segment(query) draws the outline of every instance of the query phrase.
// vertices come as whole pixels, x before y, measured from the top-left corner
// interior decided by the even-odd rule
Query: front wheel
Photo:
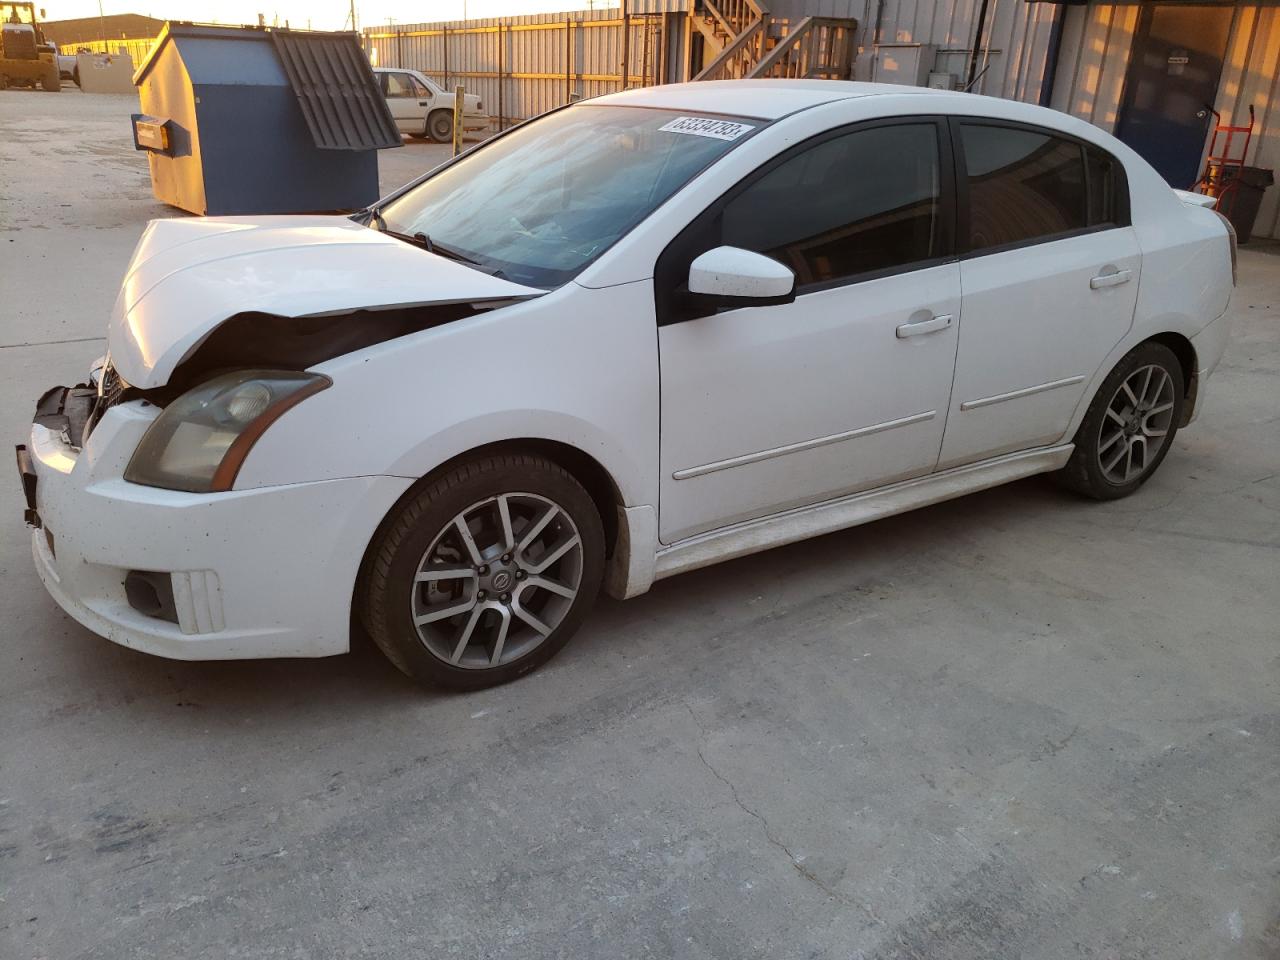
[[[427,133],[430,138],[438,143],[452,142],[454,126],[452,112],[441,110],[430,113],[427,122]]]
[[[1185,389],[1181,364],[1171,350],[1161,344],[1150,342],[1141,344],[1123,358],[1103,382],[1074,438],[1075,451],[1059,475],[1064,486],[1097,500],[1116,499],[1133,493],[1152,476],[1169,450],[1182,415]]]
[[[473,460],[444,473],[396,509],[375,540],[361,589],[361,616],[370,636],[400,670],[421,681],[462,690],[479,689],[513,680],[546,662],[571,638],[594,601],[602,579],[605,550],[602,524],[592,498],[568,472],[547,460],[529,455],[504,455]]]

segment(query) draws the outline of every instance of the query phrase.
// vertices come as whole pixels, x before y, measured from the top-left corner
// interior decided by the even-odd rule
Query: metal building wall
[[[830,15],[854,17],[859,20],[860,53],[855,68],[855,78],[866,80],[874,76],[875,43],[930,43],[939,47],[934,69],[954,75],[962,86],[966,82],[980,0],[886,0],[881,9],[874,0],[825,0],[820,6],[837,8]],[[1034,102],[1039,98],[1054,7],[1022,0],[989,0],[982,50],[978,50],[976,72],[982,74],[974,85],[973,92]],[[795,7],[807,9],[809,5],[800,1]]]
[[[1138,4],[1095,4],[1082,8],[1069,8],[1064,30],[1062,56],[1052,105],[1112,132],[1117,123],[1126,72],[1140,12]],[[1236,7],[1215,108],[1231,123],[1246,124],[1249,104],[1255,107],[1256,125],[1247,164],[1280,170],[1280,6],[1272,4],[1240,4]],[[1265,192],[1253,235],[1280,239],[1280,185]]]
[[[469,93],[479,94],[486,110],[497,124],[500,112],[505,124],[532,117],[577,98],[593,97],[621,90],[623,28],[617,9],[533,15],[508,18],[400,25],[365,29],[365,45],[376,65],[413,68],[450,87],[460,82]],[[669,53],[660,41],[664,20],[662,15],[632,18],[629,32],[629,87],[653,84]]]

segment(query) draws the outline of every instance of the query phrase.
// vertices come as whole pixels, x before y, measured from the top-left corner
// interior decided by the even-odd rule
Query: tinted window
[[[1098,148],[1085,147],[1089,197],[1088,226],[1119,225],[1124,217],[1120,208],[1121,177],[1117,169],[1118,161]]]
[[[941,254],[939,231],[940,162],[936,129],[932,124],[905,124],[867,129],[830,139],[787,159],[744,190],[725,206],[721,219],[721,243],[764,253],[795,270],[798,286],[831,281],[928,260]]]
[[[1026,242],[1084,228],[1088,225],[1083,149],[1078,143],[1027,130],[965,123],[960,127],[968,180],[970,236],[968,249],[975,250]]]

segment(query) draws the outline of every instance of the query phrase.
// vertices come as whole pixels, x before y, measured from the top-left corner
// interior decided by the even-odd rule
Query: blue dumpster
[[[134,75],[143,113],[132,116],[135,148],[147,151],[154,194],[161,201],[200,215],[266,214],[341,211],[365,207],[378,198],[377,149],[403,145],[356,34],[245,27],[228,27],[169,22]]]

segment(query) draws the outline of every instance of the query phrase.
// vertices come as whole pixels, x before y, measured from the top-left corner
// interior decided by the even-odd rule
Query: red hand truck
[[[1225,215],[1229,214],[1239,189],[1240,179],[1251,140],[1255,121],[1254,105],[1249,105],[1249,126],[1235,126],[1223,124],[1221,114],[1206,103],[1206,108],[1214,115],[1216,123],[1212,133],[1204,172],[1192,189],[1218,199],[1214,207]],[[1233,150],[1233,145],[1243,134],[1243,147],[1237,156]]]

